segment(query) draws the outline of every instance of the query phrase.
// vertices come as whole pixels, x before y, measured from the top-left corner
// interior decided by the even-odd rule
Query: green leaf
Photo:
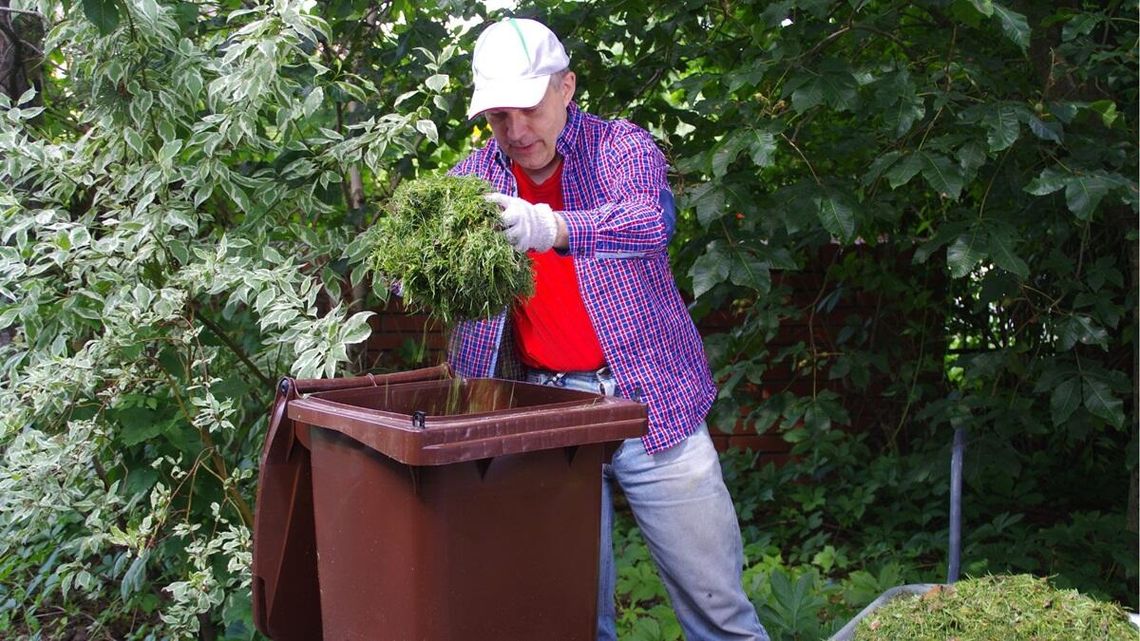
[[[985,114],[982,121],[988,126],[987,141],[991,151],[1002,151],[1011,146],[1020,136],[1020,126],[1018,109],[1012,105],[1002,104],[994,107]]]
[[[37,94],[37,91],[35,87],[31,87],[22,93],[13,104],[20,106],[30,103],[34,99]]]
[[[1071,123],[1085,105],[1078,102],[1053,102],[1051,101],[1048,106],[1050,114],[1054,116],[1059,121],[1065,124]]]
[[[1076,175],[1068,177],[1065,181],[1066,185],[1065,194],[1067,206],[1080,220],[1089,220],[1100,202],[1108,192],[1112,185],[1105,176],[1098,174]]]
[[[115,0],[83,0],[83,8],[85,16],[95,25],[101,34],[106,35],[110,33],[116,29],[120,20],[119,10]]]
[[[731,264],[729,279],[733,284],[757,290],[761,293],[769,293],[771,286],[771,276],[768,263],[750,252],[739,252]]]
[[[1108,339],[1107,331],[1096,323],[1088,316],[1080,314],[1075,314],[1060,322],[1058,330],[1059,347],[1063,351],[1071,350],[1078,342],[1087,345],[1098,345],[1102,347],[1106,347]]]
[[[892,189],[895,189],[909,181],[922,170],[922,161],[916,152],[907,156],[900,162],[893,164],[885,174]]]
[[[1042,171],[1040,175],[1024,188],[1026,192],[1036,196],[1044,196],[1055,192],[1065,187],[1066,181],[1066,175],[1051,166]]]
[[[855,237],[856,221],[856,213],[853,201],[842,194],[834,192],[830,192],[814,200],[818,209],[818,216],[825,229],[834,236],[846,242],[850,242]]]
[[[793,109],[798,113],[802,113],[818,105],[823,102],[823,90],[818,82],[811,81],[803,85],[792,92],[792,101]]]
[[[1060,123],[1056,122],[1046,122],[1035,116],[1031,116],[1028,121],[1030,131],[1036,136],[1041,139],[1061,144],[1063,143],[1063,129]]]
[[[711,166],[714,178],[723,178],[727,172],[729,167],[736,159],[742,150],[748,146],[749,140],[744,136],[735,133],[728,136],[718,145],[714,148],[711,159]]]
[[[993,11],[998,17],[1001,28],[1006,37],[1017,45],[1024,52],[1028,48],[1030,41],[1030,29],[1026,17],[1022,14],[1007,8],[997,3],[993,3]]]
[[[168,163],[172,161],[182,148],[183,140],[170,140],[163,145],[159,152],[159,158],[161,162]]]
[[[1081,388],[1081,382],[1079,378],[1074,377],[1063,381],[1053,389],[1050,398],[1050,406],[1052,421],[1055,426],[1059,426],[1066,422],[1081,404],[1082,397]]]
[[[964,185],[964,178],[959,167],[949,159],[939,154],[922,151],[914,154],[919,160],[923,177],[931,187],[943,197],[952,200],[957,200]]]
[[[1101,115],[1103,124],[1107,127],[1111,127],[1115,121],[1118,115],[1116,103],[1111,100],[1100,100],[1089,104],[1089,108]]]
[[[898,159],[902,155],[896,151],[891,151],[875,159],[870,166],[861,181],[864,186],[868,186],[877,181],[884,171],[892,166]]]
[[[750,132],[749,143],[750,155],[754,164],[759,167],[770,167],[774,165],[774,157],[777,150],[777,144],[775,135],[771,132],[754,130]]]
[[[981,14],[986,17],[992,16],[994,12],[994,8],[992,0],[969,0],[969,3]]]
[[[1125,422],[1122,400],[1114,395],[1107,382],[1087,375],[1083,380],[1084,404],[1087,410],[1096,416],[1105,420],[1115,427],[1120,428]]]
[[[694,297],[699,297],[727,279],[731,271],[731,265],[724,255],[716,251],[709,251],[698,258],[690,269],[688,274],[692,280]]]
[[[986,158],[985,148],[978,142],[971,141],[961,146],[957,151],[955,156],[964,175],[969,176],[974,176],[979,168],[984,165]]]
[[[163,433],[171,424],[156,411],[141,407],[123,408],[117,412],[117,417],[120,428],[118,441],[123,445],[129,447],[152,439]]]
[[[947,261],[952,277],[957,278],[962,278],[969,274],[982,259],[986,258],[985,247],[986,241],[985,236],[974,231],[961,234],[950,246],[947,251]]]
[[[1082,12],[1074,15],[1066,22],[1062,30],[1062,42],[1069,42],[1078,37],[1089,34],[1096,26],[1102,22],[1104,16],[1099,14]]]
[[[150,549],[142,549],[134,559],[127,570],[124,574],[120,584],[120,597],[125,601],[133,594],[141,589],[144,585],[146,564],[150,553]]]
[[[895,139],[901,138],[911,130],[916,122],[925,117],[925,104],[920,97],[912,95],[901,99],[892,107],[887,110],[884,116],[886,124],[891,128]]]
[[[139,14],[147,24],[153,24],[157,22],[158,14],[158,8],[157,3],[153,0],[136,0],[132,5],[138,9]]]
[[[698,220],[702,226],[707,227],[724,215],[726,202],[724,192],[717,188],[717,184],[711,182],[698,185],[687,193],[687,202],[695,207]]]
[[[794,77],[786,86],[792,90],[791,96],[793,108],[800,113],[818,105],[824,103],[836,111],[846,111],[854,109],[858,99],[858,86],[849,63],[835,59],[829,59],[822,62],[814,69]]]
[[[1025,261],[1018,256],[1013,250],[1013,246],[1016,235],[1012,230],[1004,229],[990,229],[988,235],[988,253],[997,266],[1022,278],[1029,278],[1029,268]]]

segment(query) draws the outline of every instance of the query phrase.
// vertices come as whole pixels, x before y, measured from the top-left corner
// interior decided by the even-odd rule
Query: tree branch
[[[201,306],[195,301],[191,301],[191,307],[197,319],[231,350],[231,351],[251,372],[258,379],[260,383],[270,388],[274,387],[276,383],[273,379],[263,373],[244,352],[238,344],[230,338],[222,328],[201,312]]]

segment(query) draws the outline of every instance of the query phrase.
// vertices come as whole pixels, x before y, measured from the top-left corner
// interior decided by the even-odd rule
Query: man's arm
[[[587,177],[594,182],[574,184],[572,188],[580,191],[580,197],[573,199],[569,205],[583,203],[590,208],[560,212],[567,226],[567,250],[574,256],[605,258],[637,258],[664,251],[671,237],[674,225],[673,197],[667,181],[666,160],[649,133],[625,121],[612,124],[615,130],[604,137],[593,159],[598,169]]]

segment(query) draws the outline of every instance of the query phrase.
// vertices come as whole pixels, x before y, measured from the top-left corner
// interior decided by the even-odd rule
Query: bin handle
[[[283,421],[289,401],[297,397],[296,381],[290,377],[283,377],[278,384],[276,396],[268,427],[266,441],[268,447],[263,458],[263,464],[270,459],[270,449],[276,449],[282,461],[287,462],[291,454],[296,437],[294,429],[289,429],[282,440],[277,437],[277,433]]]
[[[376,375],[370,373],[362,376],[342,378],[326,379],[322,378],[291,380],[297,395],[302,396],[308,393],[350,388],[371,386],[376,387],[392,383],[398,383],[447,378],[453,375],[449,366],[445,363],[436,366],[392,373]]]

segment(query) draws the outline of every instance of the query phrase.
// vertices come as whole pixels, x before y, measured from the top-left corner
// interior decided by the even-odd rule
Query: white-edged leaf
[[[346,321],[340,335],[341,340],[347,344],[354,344],[362,342],[368,339],[372,333],[372,329],[368,322],[369,318],[376,314],[373,312],[357,312]]]
[[[445,74],[436,74],[431,76],[425,81],[425,85],[432,91],[436,93],[442,93],[446,88],[450,79],[449,75]]]
[[[435,123],[429,119],[421,119],[416,121],[415,128],[418,131],[426,137],[433,143],[438,143],[438,132]]]
[[[306,97],[302,106],[302,112],[307,117],[311,116],[321,105],[324,99],[324,93],[323,88],[319,86],[315,86]]]

